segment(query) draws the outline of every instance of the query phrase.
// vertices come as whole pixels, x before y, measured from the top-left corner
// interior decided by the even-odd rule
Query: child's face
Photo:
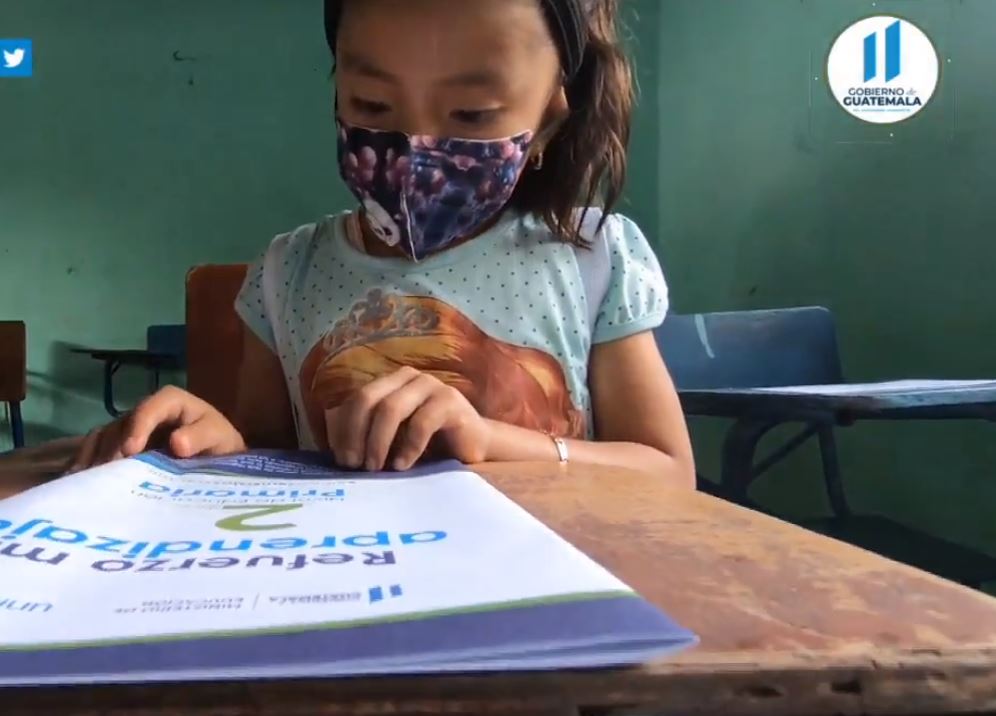
[[[378,129],[446,137],[489,139],[513,136],[528,130],[539,133],[555,124],[569,110],[560,80],[560,58],[537,0],[353,0],[346,3],[339,32],[336,75],[340,116],[348,123]]]

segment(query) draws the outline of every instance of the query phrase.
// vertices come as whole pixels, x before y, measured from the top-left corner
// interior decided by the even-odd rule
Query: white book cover
[[[637,663],[690,645],[695,638],[478,476],[457,463],[428,466],[406,474],[360,475],[336,471],[319,455],[258,453],[228,458],[179,461],[154,453],[66,477],[0,502],[0,685],[410,673],[607,666]]]

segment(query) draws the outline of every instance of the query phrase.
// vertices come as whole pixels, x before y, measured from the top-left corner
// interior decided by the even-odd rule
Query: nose
[[[439,116],[438,103],[433,103],[420,98],[413,98],[404,102],[395,110],[395,117],[398,125],[397,129],[410,135],[427,135],[435,137],[443,136],[445,132],[444,118]]]

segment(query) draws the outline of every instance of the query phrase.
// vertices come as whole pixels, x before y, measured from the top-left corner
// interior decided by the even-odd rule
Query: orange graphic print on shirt
[[[573,405],[562,365],[552,356],[540,350],[513,345],[490,337],[459,311],[438,299],[387,294],[375,289],[353,307],[310,352],[300,369],[300,385],[309,425],[320,447],[327,447],[324,411],[341,404],[360,388],[407,365],[460,390],[481,416],[562,437],[583,438],[586,430],[584,413]]]

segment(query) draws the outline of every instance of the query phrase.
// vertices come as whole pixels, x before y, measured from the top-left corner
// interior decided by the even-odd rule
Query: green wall
[[[0,315],[26,319],[29,328],[30,398],[26,406],[30,440],[83,431],[108,419],[102,408],[100,365],[68,352],[72,345],[142,347],[147,324],[183,321],[183,287],[186,270],[197,263],[247,261],[263,250],[272,236],[346,205],[346,194],[337,181],[327,53],[321,28],[320,2],[280,2],[261,0],[138,0],[3,0],[0,4],[0,31],[35,40],[35,78],[0,82]],[[141,375],[123,375],[123,388],[143,386]]]
[[[996,374],[996,339],[987,328],[996,285],[988,279],[994,261],[992,187],[996,185],[996,97],[990,71],[996,63],[988,35],[996,23],[996,2],[987,0],[629,0],[628,25],[639,66],[642,105],[636,119],[631,182],[625,208],[653,237],[668,270],[676,309],[684,312],[821,303],[837,312],[846,370],[854,380],[924,375],[953,377]],[[0,315],[26,319],[30,333],[29,437],[35,441],[102,423],[99,365],[70,353],[72,345],[140,347],[147,324],[183,321],[183,276],[191,264],[250,260],[277,233],[349,204],[337,178],[319,0],[92,0],[1,0],[0,33],[35,39],[36,75],[31,81],[0,81]],[[995,553],[996,445],[990,425],[861,425],[840,435],[848,489],[859,509],[879,511]],[[833,104],[822,76],[822,64],[835,34],[854,19],[877,12],[898,12],[924,27],[946,60],[938,97],[919,117],[890,129],[862,126]],[[804,455],[763,483],[758,493],[779,508],[800,513],[821,509],[815,455]],[[695,425],[700,463],[714,476],[717,425]],[[125,375],[123,386],[140,389],[140,375]]]

